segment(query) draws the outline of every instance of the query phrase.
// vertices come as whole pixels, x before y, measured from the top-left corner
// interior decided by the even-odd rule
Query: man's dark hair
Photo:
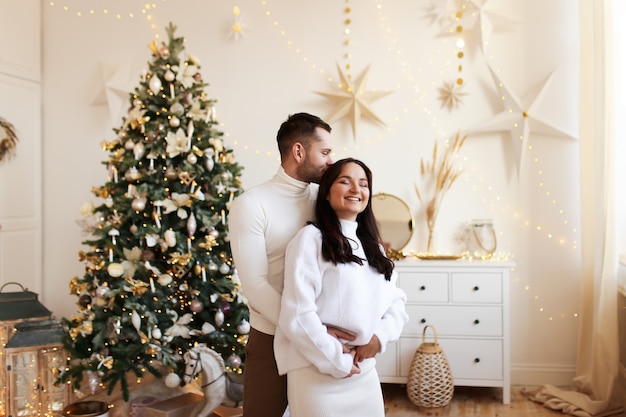
[[[281,124],[277,134],[277,141],[280,154],[282,161],[289,153],[294,143],[299,142],[308,150],[310,146],[311,140],[317,137],[316,130],[318,127],[323,129],[330,133],[331,129],[330,125],[318,117],[310,114],[301,112],[289,116],[287,120]]]

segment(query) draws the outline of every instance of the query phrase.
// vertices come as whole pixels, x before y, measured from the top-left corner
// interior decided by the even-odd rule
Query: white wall
[[[89,190],[107,179],[99,143],[113,138],[112,128],[121,124],[120,116],[110,117],[106,92],[115,97],[116,88],[123,99],[136,85],[150,53],[147,45],[156,35],[165,36],[163,28],[170,20],[179,27],[177,34],[187,37],[187,51],[200,59],[209,97],[217,99],[218,118],[239,162],[245,167],[243,181],[245,189],[273,175],[278,164],[275,131],[290,112],[307,111],[329,119],[333,107],[314,91],[335,91],[338,80],[336,65],[350,64],[353,78],[371,64],[367,89],[394,91],[371,106],[388,127],[382,127],[363,120],[358,123],[358,136],[354,139],[346,119],[333,122],[336,157],[353,156],[364,160],[374,170],[374,189],[399,196],[411,206],[418,223],[418,233],[406,249],[424,251],[423,210],[412,185],[419,178],[419,159],[430,157],[434,141],[449,138],[458,131],[476,130],[464,145],[460,162],[466,171],[445,197],[436,229],[437,249],[442,252],[458,252],[455,234],[460,226],[472,218],[492,218],[498,234],[498,250],[509,255],[518,263],[511,276],[513,383],[569,383],[574,371],[580,294],[578,141],[566,134],[577,136],[578,82],[578,10],[567,0],[491,0],[483,6],[484,26],[494,25],[485,54],[476,42],[476,31],[465,31],[468,45],[464,59],[456,58],[455,37],[443,36],[439,27],[427,18],[429,8],[444,1],[372,0],[347,3],[327,0],[312,2],[240,0],[230,1],[171,0],[154,3],[150,22],[142,11],[143,1],[111,3],[108,15],[97,9],[93,14],[79,0],[67,0],[43,5],[44,89],[44,303],[60,317],[73,314],[75,299],[68,295],[68,280],[84,271],[76,256],[85,237],[76,224],[83,201],[94,200]],[[486,133],[479,127],[504,109],[488,69],[489,65],[527,108],[549,74],[556,71],[532,110],[527,148],[518,168],[509,133]],[[442,109],[437,88],[461,74],[466,85],[462,106],[450,112]],[[246,26],[246,36],[237,41],[227,38],[234,4],[240,7]],[[543,134],[535,118],[555,125],[564,132],[555,136]],[[345,46],[345,17],[351,17],[350,46]]]

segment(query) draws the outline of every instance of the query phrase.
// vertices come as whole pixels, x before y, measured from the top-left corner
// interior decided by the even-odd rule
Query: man
[[[287,407],[287,389],[286,376],[279,376],[274,357],[273,341],[280,308],[284,277],[284,257],[287,244],[292,238],[309,220],[313,220],[319,180],[327,168],[332,164],[331,127],[319,117],[305,113],[292,114],[281,126],[276,136],[282,164],[273,178],[248,190],[234,200],[229,213],[229,225],[232,253],[242,284],[243,292],[248,299],[251,327],[247,344],[244,377],[245,392],[243,409],[244,417],[282,417]]]

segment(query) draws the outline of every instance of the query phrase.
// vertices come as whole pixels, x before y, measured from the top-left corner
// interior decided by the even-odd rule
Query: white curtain
[[[573,382],[574,390],[566,390],[548,385],[525,392],[532,399],[542,403],[547,407],[578,416],[607,416],[623,411],[613,395],[619,368],[617,309],[617,273],[619,262],[619,237],[617,232],[615,183],[616,175],[615,96],[615,66],[613,6],[622,7],[621,0],[579,0],[581,25],[580,140],[581,153],[581,242],[583,273],[581,320],[578,345],[577,375]]]

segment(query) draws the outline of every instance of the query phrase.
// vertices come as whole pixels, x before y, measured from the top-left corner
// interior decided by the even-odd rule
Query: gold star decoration
[[[332,123],[343,118],[349,118],[355,140],[357,133],[357,123],[362,118],[385,125],[384,121],[379,117],[375,113],[371,107],[372,103],[391,93],[391,91],[384,91],[366,90],[365,86],[370,66],[368,66],[354,81],[344,73],[341,67],[337,64],[338,69],[341,82],[339,86],[340,91],[336,92],[315,92],[325,97],[334,103],[336,108],[332,116],[329,117],[328,122]]]
[[[447,81],[449,82],[444,82],[444,85],[438,89],[439,93],[439,99],[441,102],[441,106],[447,108],[450,113],[454,109],[458,109],[463,102],[461,98],[468,94],[462,91],[463,86],[451,81]]]

